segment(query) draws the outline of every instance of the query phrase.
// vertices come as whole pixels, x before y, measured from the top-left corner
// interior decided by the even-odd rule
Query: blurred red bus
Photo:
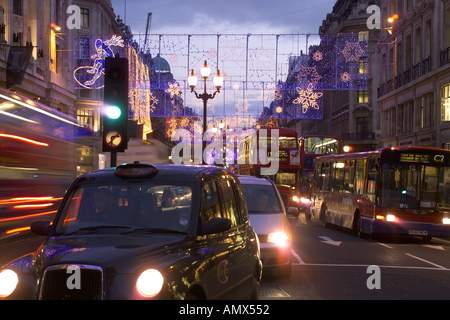
[[[300,163],[297,132],[292,129],[277,127],[263,127],[255,131],[252,135],[248,136],[240,142],[238,158],[238,170],[239,174],[261,177],[261,168],[268,168],[272,164],[261,164],[258,159],[257,163],[249,163],[252,155],[259,154],[259,149],[260,143],[267,148],[267,157],[273,157],[279,166],[277,174],[268,175],[276,184],[286,208],[291,207],[298,207],[299,203],[298,190],[298,183]],[[271,148],[271,139],[274,137],[277,132],[279,139],[278,147],[279,147],[278,155],[273,155]],[[266,141],[262,141],[260,137],[261,130],[266,130],[267,136]],[[256,137],[255,150],[251,150],[250,145],[250,140]]]
[[[24,197],[43,197],[48,196],[61,197],[68,186],[77,175],[77,148],[83,147],[76,142],[79,137],[92,134],[90,129],[84,127],[76,120],[54,109],[16,94],[0,89],[0,199]]]
[[[312,191],[312,202],[311,213],[314,218],[322,220],[324,225],[333,224],[354,230],[358,235],[385,233],[392,234],[418,235],[427,240],[434,236],[450,236],[450,150],[419,147],[396,147],[381,149],[374,151],[317,157],[315,165],[315,187]]]

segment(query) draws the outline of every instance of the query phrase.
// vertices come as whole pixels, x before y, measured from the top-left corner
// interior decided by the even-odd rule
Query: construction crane
[[[148,13],[147,22],[145,36],[144,41],[144,45],[143,46],[145,51],[146,46],[147,38],[147,37],[150,31],[151,27],[152,16],[152,12],[150,12]]]

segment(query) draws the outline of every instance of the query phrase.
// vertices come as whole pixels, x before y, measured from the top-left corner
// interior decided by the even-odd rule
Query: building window
[[[367,117],[357,117],[356,120],[356,132],[359,133],[368,133],[369,131],[369,118]]]
[[[359,41],[368,41],[369,39],[369,31],[359,31],[358,34]]]
[[[22,0],[13,0],[13,14],[17,15],[22,16]]]
[[[446,121],[450,121],[450,84],[446,85],[441,88],[441,121],[446,122]]]
[[[94,122],[93,115],[93,110],[85,109],[78,109],[77,112],[77,120],[81,122],[90,126],[93,126]]]
[[[85,8],[81,8],[80,12],[81,14],[81,27],[86,27],[87,29],[90,25],[89,23],[90,13],[89,9]]]
[[[368,90],[359,90],[358,93],[358,103],[368,103]]]
[[[359,61],[359,74],[367,74],[368,72],[368,65],[367,60],[361,59]]]

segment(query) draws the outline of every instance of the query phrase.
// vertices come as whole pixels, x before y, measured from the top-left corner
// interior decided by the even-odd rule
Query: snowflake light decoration
[[[358,62],[360,59],[365,53],[365,52],[361,47],[359,43],[360,42],[349,42],[347,40],[344,49],[341,51],[345,58],[346,62],[352,62],[350,61]]]
[[[320,51],[318,50],[314,52],[312,57],[314,61],[315,60],[317,62],[321,61],[323,58],[323,53]]]
[[[313,89],[314,88],[322,77],[318,72],[316,68],[316,66],[311,67],[307,67],[303,65],[297,76],[300,86],[307,87],[309,87],[309,85],[313,85]]]
[[[239,112],[247,112],[247,111],[250,106],[249,101],[248,103],[247,99],[240,99],[239,97],[239,99],[236,105],[235,105],[237,108]]]
[[[318,110],[320,108],[317,102],[318,99],[322,97],[323,93],[321,92],[315,92],[313,91],[314,87],[312,84],[309,84],[306,90],[301,89],[303,88],[297,87],[296,89],[299,95],[292,103],[301,105],[303,114],[307,112],[309,108],[313,108]]]
[[[164,91],[170,93],[170,98],[172,99],[176,96],[180,96],[181,94],[180,89],[178,84],[179,83],[175,81],[173,84],[169,82],[168,81],[169,88]]]
[[[340,76],[342,82],[347,83],[351,80],[351,75],[347,72],[343,72]]]

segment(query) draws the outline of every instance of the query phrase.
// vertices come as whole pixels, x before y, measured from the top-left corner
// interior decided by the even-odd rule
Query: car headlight
[[[272,233],[269,233],[268,236],[268,240],[266,240],[270,243],[274,243],[279,246],[287,246],[289,243],[289,236],[284,232],[276,232]]]
[[[16,287],[18,283],[18,278],[17,274],[13,271],[9,269],[5,269],[1,271],[0,272],[0,298],[5,298],[12,294],[16,288]]]
[[[291,197],[292,200],[296,202],[300,202],[300,198],[297,196],[295,195]]]
[[[148,269],[141,273],[136,283],[136,287],[139,293],[143,296],[147,298],[155,297],[161,290],[163,285],[164,279],[162,275],[158,270],[154,269]]]
[[[310,204],[310,199],[302,197],[301,200],[302,203],[305,204]]]

